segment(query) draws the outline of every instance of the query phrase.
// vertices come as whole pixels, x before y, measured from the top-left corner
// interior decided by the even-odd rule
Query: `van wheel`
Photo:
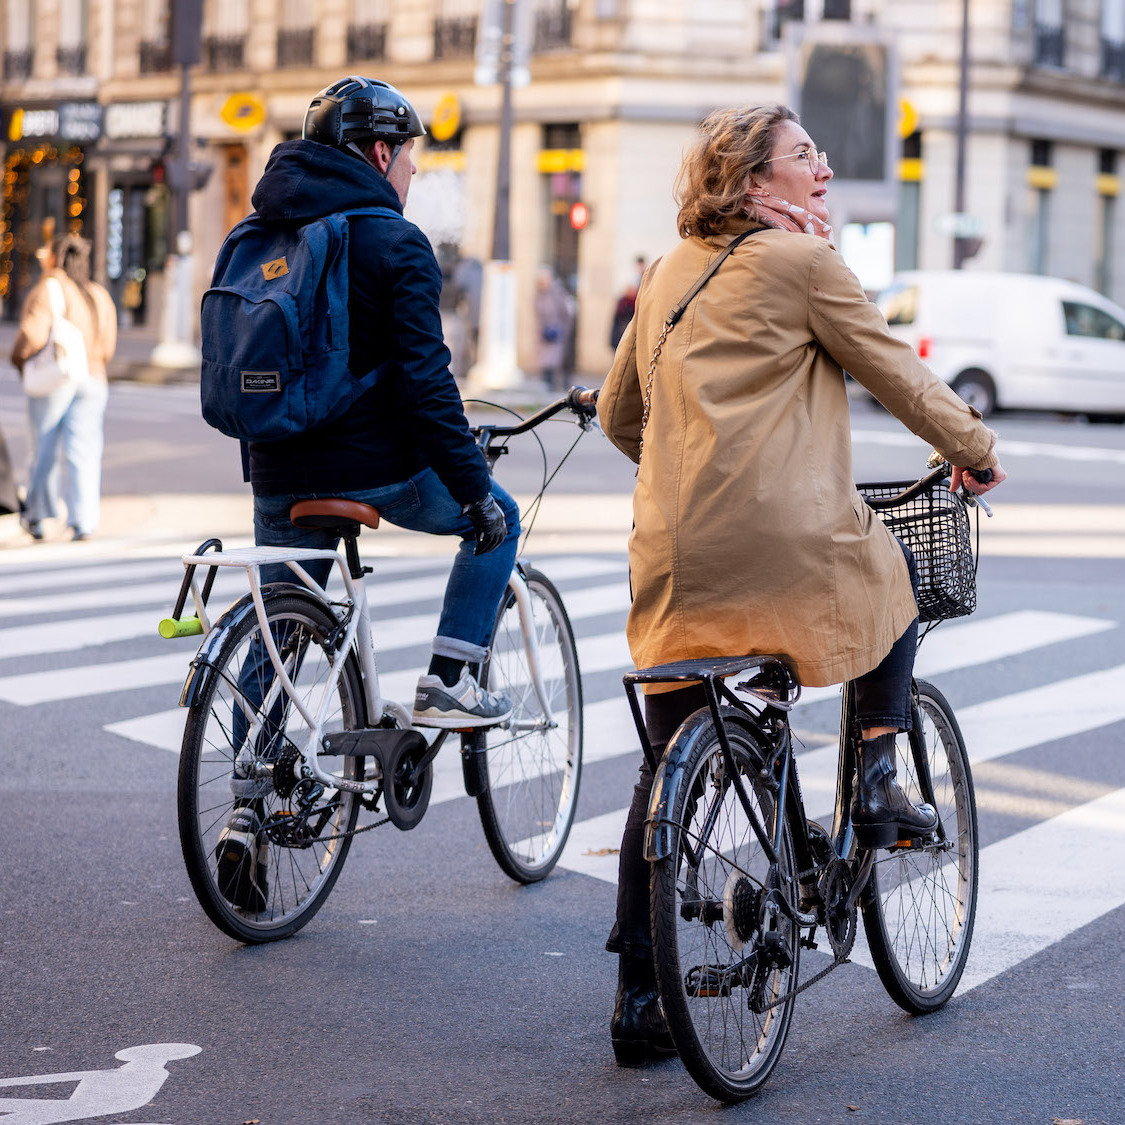
[[[997,405],[995,385],[990,376],[982,371],[973,369],[963,372],[953,380],[951,386],[965,402],[979,411],[982,416],[987,416],[995,411]]]

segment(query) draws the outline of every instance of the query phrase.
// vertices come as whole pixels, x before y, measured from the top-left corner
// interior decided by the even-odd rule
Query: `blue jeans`
[[[513,499],[494,482],[491,493],[504,511],[508,532],[502,544],[490,553],[474,556],[475,540],[471,523],[433,470],[426,469],[406,481],[380,487],[332,494],[374,506],[385,520],[401,528],[439,535],[456,535],[462,538],[446,587],[438,631],[433,644],[433,654],[476,664],[486,657],[496,615],[516,557],[520,528],[518,508]],[[254,497],[255,542],[259,545],[335,549],[339,541],[330,530],[297,528],[289,521],[289,507],[297,500],[327,495],[304,493]],[[262,581],[293,581],[292,571],[283,565],[262,568]],[[327,579],[331,563],[307,567],[312,578],[323,584]]]
[[[28,398],[32,454],[27,493],[25,520],[30,525],[58,515],[60,445],[66,464],[64,495],[69,526],[82,533],[94,532],[99,524],[102,456],[104,440],[104,417],[108,395],[107,383],[90,377],[78,388],[67,385],[48,396]]]

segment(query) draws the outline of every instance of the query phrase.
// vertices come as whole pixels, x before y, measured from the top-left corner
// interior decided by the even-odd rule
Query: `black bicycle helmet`
[[[359,76],[349,76],[324,89],[311,102],[304,119],[303,138],[340,149],[356,141],[376,139],[393,146],[427,133],[419,115],[400,91],[384,82]]]

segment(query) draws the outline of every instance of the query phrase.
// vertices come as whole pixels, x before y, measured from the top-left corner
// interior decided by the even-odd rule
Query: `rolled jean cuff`
[[[457,638],[438,635],[434,640],[432,650],[434,655],[441,656],[476,664],[481,662],[487,658],[489,649]]]
[[[860,716],[859,720],[862,728],[867,729],[882,727],[889,727],[901,732],[906,732],[912,730],[912,721],[909,715],[876,714]]]

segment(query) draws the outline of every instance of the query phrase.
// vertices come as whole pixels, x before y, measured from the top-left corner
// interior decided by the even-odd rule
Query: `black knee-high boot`
[[[639,1067],[657,1059],[668,1057],[676,1053],[664,1016],[657,992],[654,968],[650,959],[621,955],[619,961],[619,978],[611,1027],[612,1042],[617,1065],[627,1067]]]
[[[888,733],[860,742],[857,785],[852,804],[852,818],[859,844],[868,848],[892,846],[897,840],[926,834],[937,826],[938,818],[935,809],[927,804],[913,805],[896,782],[895,748],[896,734]]]

